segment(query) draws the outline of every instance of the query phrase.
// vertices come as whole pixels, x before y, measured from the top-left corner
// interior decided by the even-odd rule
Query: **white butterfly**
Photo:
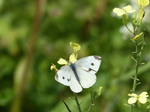
[[[70,63],[70,65],[68,65],[61,67],[59,71],[57,72],[55,76],[55,80],[59,82],[64,85],[69,86],[70,86],[70,88],[73,92],[78,93],[82,91],[82,88],[88,88],[92,86],[93,86],[96,81],[96,75],[95,75],[99,68],[101,63],[101,57],[99,56],[87,56],[89,57],[85,57],[78,60],[74,63]]]

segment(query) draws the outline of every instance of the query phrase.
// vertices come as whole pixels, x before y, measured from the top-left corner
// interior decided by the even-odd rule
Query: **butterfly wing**
[[[73,92],[77,93],[82,91],[82,87],[81,86],[75,77],[75,76],[71,68],[69,67],[71,66],[63,66],[63,68],[62,66],[58,72],[57,72],[55,76],[55,80],[64,85],[69,86],[70,86],[70,88]]]
[[[78,76],[80,80],[80,83],[83,88],[88,88],[92,86],[96,81],[96,75],[95,75],[99,68],[101,63],[101,57],[99,56],[87,56],[89,57],[85,57],[80,59],[76,62],[75,62],[74,66],[75,65]]]
[[[63,68],[62,66],[58,72],[57,72],[55,76],[55,80],[59,82],[64,85],[69,86],[70,86],[70,83],[72,71],[69,66],[63,66]]]
[[[78,93],[82,91],[82,87],[81,86],[77,80],[74,74],[71,74],[70,88],[74,93]]]

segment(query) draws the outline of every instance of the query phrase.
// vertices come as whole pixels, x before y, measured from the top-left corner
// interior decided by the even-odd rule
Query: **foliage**
[[[134,63],[130,56],[135,47],[129,39],[130,35],[127,33],[122,33],[122,21],[118,18],[114,18],[112,11],[113,8],[122,4],[128,5],[130,1],[121,1],[89,0],[77,1],[65,0],[34,0],[36,1],[28,0],[0,0],[0,73],[0,111],[5,112],[18,112],[16,111],[20,106],[21,112],[66,112],[67,110],[62,100],[66,102],[73,112],[77,111],[74,100],[72,100],[72,93],[69,88],[57,83],[54,79],[54,72],[50,70],[51,63],[56,62],[60,58],[65,58],[69,56],[72,51],[71,50],[68,43],[73,42],[79,43],[82,47],[82,50],[78,52],[78,57],[81,58],[90,55],[100,55],[102,58],[102,64],[97,76],[97,83],[90,89],[86,89],[78,95],[79,100],[83,108],[89,106],[90,97],[89,90],[97,90],[100,86],[104,87],[100,97],[95,102],[95,104],[92,108],[91,112],[97,112],[97,110],[101,112],[124,112],[128,111],[127,102],[129,93],[132,87],[132,82],[131,78],[134,74]],[[150,93],[149,79],[150,67],[150,38],[149,40],[150,32],[149,18],[148,20],[147,17],[150,13],[147,9],[142,26],[141,30],[145,29],[146,41],[146,45],[142,53],[140,60],[141,62],[145,62],[145,64],[139,67],[139,76],[141,83],[137,88],[137,93],[141,93],[141,91],[146,91]],[[29,49],[31,45],[34,45],[30,62],[28,67],[26,80],[23,84],[24,88],[23,95],[21,100],[15,100],[20,97],[18,93],[21,82],[22,76],[27,61],[27,57],[30,56]],[[37,7],[41,7],[41,19],[38,27],[34,27],[34,23],[36,23],[36,19]],[[35,40],[30,42],[30,40],[34,35],[38,37]],[[134,112],[141,112],[140,108],[135,108]],[[37,6],[37,2],[41,2],[41,6]],[[34,31],[35,28],[39,28],[38,29]]]

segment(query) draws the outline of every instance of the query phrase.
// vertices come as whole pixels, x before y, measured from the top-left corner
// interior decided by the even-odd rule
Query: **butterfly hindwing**
[[[82,87],[81,86],[77,80],[74,74],[71,74],[71,77],[70,88],[74,93],[78,93],[82,91]]]

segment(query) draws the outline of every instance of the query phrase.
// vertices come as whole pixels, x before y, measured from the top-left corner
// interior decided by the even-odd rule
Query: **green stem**
[[[79,112],[82,112],[81,109],[77,96],[76,92],[75,94],[74,92],[75,98],[75,99],[78,109]]]
[[[87,111],[87,112],[91,112],[90,111],[92,107],[92,104],[91,103]]]
[[[126,23],[125,26],[128,30],[129,32],[133,34],[133,33],[128,27]]]
[[[136,40],[135,40],[136,54],[136,66],[134,80],[133,82],[132,93],[134,93],[137,85],[137,83],[138,77],[137,79],[139,66],[140,62],[139,64],[140,57],[141,51],[142,53],[143,46],[142,46],[140,51],[139,52],[138,45],[138,44]],[[133,110],[133,105],[130,105],[130,112],[134,111]],[[144,45],[144,44],[143,43],[143,45]]]
[[[93,94],[94,93],[90,92],[91,98],[90,104],[88,109],[87,112],[90,112],[91,109],[93,104]]]
[[[134,93],[136,88],[137,82],[138,69],[139,65],[139,57],[138,53],[139,55],[138,51],[139,53],[138,48],[138,44],[136,40],[133,42],[135,42],[135,46],[136,52],[135,50],[136,56],[136,61],[135,59],[136,65],[136,66],[134,78],[132,90],[132,93]],[[130,105],[130,112],[134,111],[133,110],[133,105]],[[136,35],[135,33],[134,36]],[[135,31],[135,30],[134,29],[134,31]]]
[[[137,41],[135,41],[136,53],[136,66],[134,79],[133,83],[132,92],[134,93],[136,88],[137,82],[137,78],[139,65],[139,61],[140,57],[139,54],[138,45]]]
[[[94,99],[92,99],[90,103],[90,105],[87,111],[88,112],[90,112],[91,109],[94,104],[94,102],[96,98]]]

